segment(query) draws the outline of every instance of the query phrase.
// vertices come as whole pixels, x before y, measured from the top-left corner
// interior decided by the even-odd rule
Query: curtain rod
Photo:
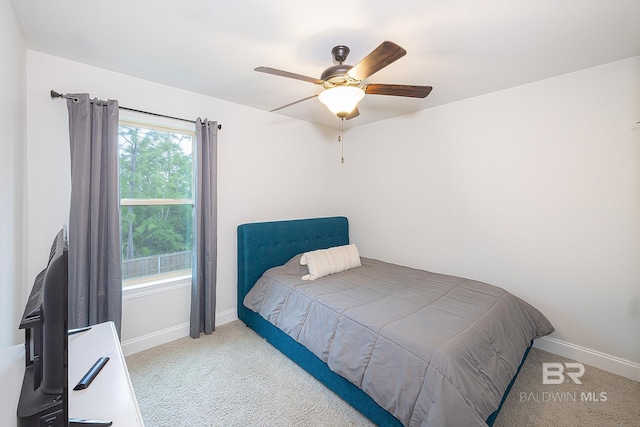
[[[142,113],[165,118],[177,120],[193,123],[195,124],[194,120],[185,119],[166,115],[150,112],[145,111],[131,108],[119,106],[119,109],[122,109],[128,111]],[[57,92],[51,89],[50,93],[51,99],[59,98],[70,99],[75,102],[78,102],[78,98],[71,97]],[[217,127],[219,130],[222,129],[222,125],[218,123]]]

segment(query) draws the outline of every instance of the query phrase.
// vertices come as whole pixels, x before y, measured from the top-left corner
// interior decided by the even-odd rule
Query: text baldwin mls
[[[583,392],[520,392],[520,401],[523,402],[597,402],[606,402],[608,398],[606,391],[599,392],[591,391],[587,392],[581,391]]]

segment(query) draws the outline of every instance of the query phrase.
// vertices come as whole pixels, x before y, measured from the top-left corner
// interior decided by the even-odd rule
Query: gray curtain
[[[70,94],[67,103],[69,118],[71,166],[71,196],[69,226],[69,328],[88,326],[107,321],[113,321],[119,334],[120,330],[122,307],[122,273],[120,236],[119,183],[118,102],[114,100],[104,101],[90,99],[88,94]]]
[[[196,150],[195,173],[196,178],[195,201],[195,220],[193,237],[195,250],[191,299],[190,334],[193,338],[199,337],[201,332],[211,334],[215,329],[216,285],[217,265],[217,133],[218,129],[216,121],[211,122],[197,118],[196,123]]]

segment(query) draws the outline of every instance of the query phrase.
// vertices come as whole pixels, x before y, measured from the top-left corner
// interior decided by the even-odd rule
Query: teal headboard
[[[237,307],[239,319],[244,320],[246,309],[242,303],[245,295],[249,291],[264,272],[268,269],[285,263],[294,256],[303,252],[349,244],[349,238],[348,221],[346,217],[332,217],[253,223],[239,225],[237,229],[237,242],[238,256],[237,260],[238,276],[238,298]]]

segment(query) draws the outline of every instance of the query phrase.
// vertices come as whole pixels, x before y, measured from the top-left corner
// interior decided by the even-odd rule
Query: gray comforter
[[[363,390],[405,425],[448,426],[486,426],[485,420],[495,411],[531,340],[554,331],[552,325],[537,309],[502,289],[485,283],[413,269],[362,257],[362,266],[312,281],[300,280],[308,268],[299,265],[299,256],[295,256],[285,265],[268,270],[245,297],[244,304],[281,329],[327,363],[331,370],[343,376]]]

